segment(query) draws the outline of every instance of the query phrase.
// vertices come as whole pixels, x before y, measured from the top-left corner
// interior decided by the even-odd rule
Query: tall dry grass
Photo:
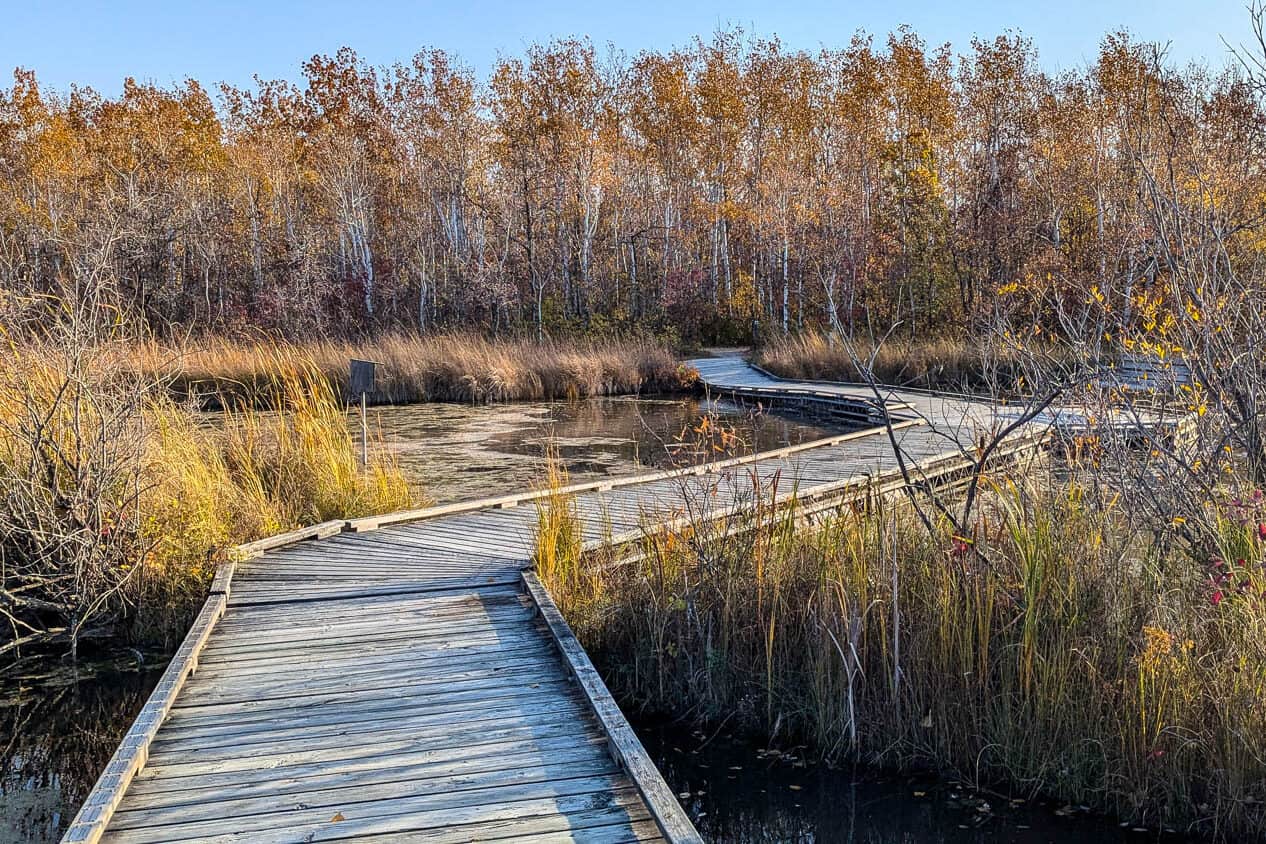
[[[290,344],[267,340],[252,342],[205,338],[176,350],[155,343],[139,346],[134,353],[145,369],[168,378],[179,394],[214,397],[225,395],[266,400],[276,392],[275,376],[277,360],[309,362],[342,393],[346,390],[349,358],[371,359],[384,365],[374,400],[387,402],[448,401],[475,403],[570,398],[679,389],[692,383],[692,374],[680,367],[671,351],[651,339],[591,340],[572,342],[487,339],[474,334],[457,333],[425,336],[398,334],[384,336],[367,343],[324,341]]]
[[[892,339],[880,345],[876,353],[874,343],[864,339],[854,340],[854,349],[864,361],[874,354],[873,373],[877,380],[885,384],[966,392],[995,387],[1011,390],[1022,375],[1021,358],[1016,348],[988,339],[958,336],[954,337],[930,337],[920,340]],[[854,382],[864,380],[864,373],[859,370],[845,346],[829,334],[807,333],[776,338],[756,352],[754,362],[776,375],[786,378]]]
[[[581,574],[583,563],[583,531],[574,499],[560,491],[570,483],[566,469],[555,452],[547,455],[543,487],[549,494],[536,501],[537,521],[534,567],[544,586],[553,593],[568,595],[578,601],[578,590],[585,581]]]
[[[555,596],[619,697],[639,707],[807,744],[827,759],[858,759],[898,769],[930,768],[1027,796],[1039,793],[1111,811],[1132,822],[1158,827],[1188,825],[1224,836],[1256,836],[1266,815],[1266,513],[1257,500],[1206,513],[1219,532],[1206,560],[1194,561],[1133,530],[1131,515],[1117,510],[1115,499],[1073,479],[1041,489],[1008,483],[990,491],[971,544],[941,524],[931,536],[908,509],[843,509],[809,526],[793,511],[760,506],[722,531],[703,522],[667,534],[648,529],[639,548],[555,567],[577,574],[555,583]]]
[[[82,639],[124,636],[171,642],[181,634],[188,611],[195,606],[226,547],[313,522],[385,512],[412,505],[408,483],[387,453],[378,451],[364,468],[349,433],[345,406],[328,380],[303,361],[277,359],[268,371],[277,393],[277,409],[267,412],[225,401],[222,424],[215,426],[188,405],[175,402],[159,380],[118,365],[135,347],[123,342],[84,344],[34,339],[10,343],[0,369],[0,556],[3,574],[0,607],[7,628],[0,641],[0,664],[34,649],[68,645],[74,650]]]

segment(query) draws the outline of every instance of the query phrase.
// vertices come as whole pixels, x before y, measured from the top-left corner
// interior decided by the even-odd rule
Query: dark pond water
[[[1183,841],[1179,837],[1126,828],[1075,807],[1013,800],[996,793],[974,791],[958,783],[922,778],[890,776],[871,770],[836,769],[807,762],[793,750],[770,750],[730,736],[713,737],[647,722],[636,725],[639,736],[705,839],[716,844],[763,844],[775,842],[849,842],[853,844],[960,844],[1082,842],[1101,844],[1136,844]]]
[[[130,651],[74,669],[57,663],[40,666],[39,675],[12,679],[0,687],[0,739],[3,743],[3,755],[0,759],[0,842],[19,844],[41,844],[58,841],[161,675],[166,657],[146,656]]]

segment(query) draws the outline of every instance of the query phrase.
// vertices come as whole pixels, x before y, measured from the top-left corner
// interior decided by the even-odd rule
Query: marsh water
[[[1182,841],[1178,836],[1118,825],[1081,807],[1017,799],[952,780],[886,774],[870,769],[835,768],[806,759],[801,747],[767,747],[742,737],[694,732],[643,720],[634,724],[641,740],[706,841],[728,844],[773,844],[777,842],[847,842],[851,844],[1048,844],[1052,842],[1085,842],[1127,844],[1162,841],[1172,844]]]
[[[369,408],[368,415],[373,436],[386,446],[421,492],[440,503],[490,496],[534,487],[542,482],[547,454],[554,454],[574,483],[698,462],[719,455],[702,447],[704,437],[697,430],[705,417],[732,430],[737,439],[730,453],[742,453],[810,441],[838,432],[783,416],[744,412],[731,403],[678,397],[629,397],[594,398],[575,402],[527,402],[504,405],[475,406],[441,403]]]
[[[19,844],[41,844],[57,842],[159,678],[167,657],[123,651],[76,668],[57,662],[40,666],[29,675],[6,682],[0,702],[0,735],[4,742],[0,768],[0,842]]]
[[[704,737],[643,722],[637,729],[707,840],[721,842],[953,842],[1094,840],[1104,842],[1146,840],[1105,821],[1047,807],[977,796],[948,782],[931,784],[848,773],[806,763],[793,751],[772,754],[737,739]],[[746,414],[731,405],[677,397],[650,397],[472,407],[442,403],[370,409],[370,418],[380,444],[391,450],[414,484],[438,503],[482,497],[530,487],[541,482],[548,452],[556,455],[575,482],[700,461],[713,455],[698,430],[704,417],[733,429],[740,453],[817,439],[836,431],[778,416]],[[58,840],[164,669],[167,656],[127,650],[105,655],[77,667],[55,660],[0,686],[0,843],[45,844]]]

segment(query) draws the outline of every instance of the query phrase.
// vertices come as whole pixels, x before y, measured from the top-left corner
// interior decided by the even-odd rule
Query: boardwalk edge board
[[[308,526],[237,546],[228,551],[229,560],[242,561],[259,556],[267,551],[273,550],[308,539],[320,539],[340,533],[345,529],[346,520],[334,520]]]
[[[666,840],[678,844],[704,844],[702,839],[624,716],[583,648],[535,573],[528,570],[522,573],[523,584],[536,605],[569,672],[576,681],[597,717],[600,725],[607,738],[608,749],[615,760],[627,772],[637,788]]]
[[[967,400],[978,400],[980,397],[959,391],[947,390],[935,390],[919,387],[906,386],[877,382],[873,385],[866,382],[837,381],[828,379],[793,379],[778,375],[749,360],[744,362],[748,366],[771,380],[784,384],[805,383],[818,385],[880,390],[890,392],[896,391],[940,398],[953,398]],[[820,395],[831,395],[816,390]]]
[[[196,669],[199,655],[205,646],[213,629],[227,609],[228,582],[232,576],[232,563],[218,568],[215,580],[224,591],[211,593],[156,686],[73,820],[62,840],[63,844],[97,844],[132,780],[147,762],[150,747],[159,728],[171,710],[180,691],[189,677]]]

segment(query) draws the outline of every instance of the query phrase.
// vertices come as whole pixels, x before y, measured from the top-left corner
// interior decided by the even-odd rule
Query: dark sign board
[[[350,359],[349,395],[353,397],[361,395],[374,393],[376,388],[376,376],[377,364],[369,361]]]

